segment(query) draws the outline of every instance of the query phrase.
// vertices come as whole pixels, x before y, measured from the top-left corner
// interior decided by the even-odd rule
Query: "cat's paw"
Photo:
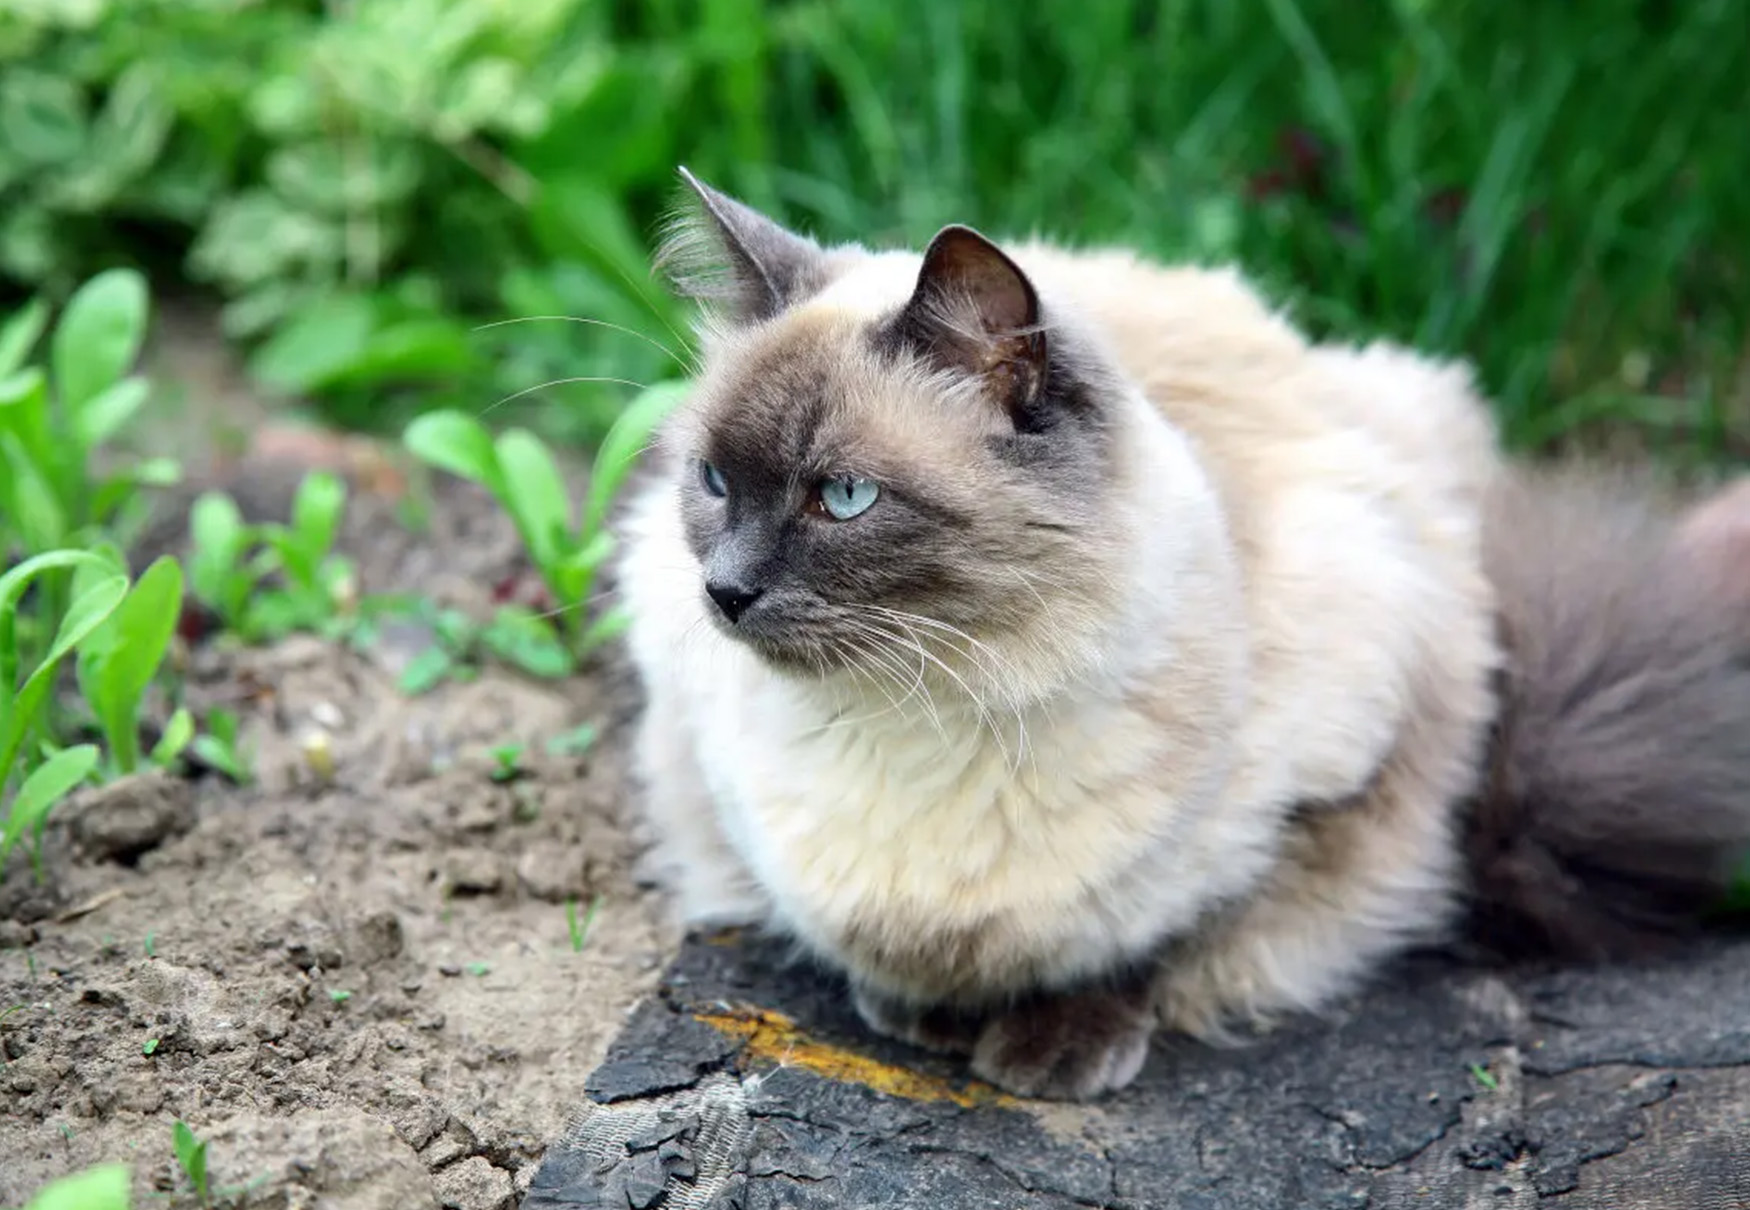
[[[971,1053],[979,1037],[982,1018],[968,1015],[944,1007],[919,1007],[885,996],[866,987],[860,986],[853,989],[853,1004],[864,1023],[874,1032],[935,1053],[964,1055]]]
[[[1041,998],[991,1017],[974,1047],[971,1066],[975,1075],[1016,1095],[1057,1100],[1089,1100],[1129,1085],[1142,1070],[1157,1020],[1145,997],[1127,992],[1093,992]]]

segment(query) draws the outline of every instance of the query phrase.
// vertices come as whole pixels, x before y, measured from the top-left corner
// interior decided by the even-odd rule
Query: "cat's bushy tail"
[[[1484,535],[1486,567],[1499,595],[1506,662],[1501,674],[1501,703],[1482,791],[1471,806],[1465,837],[1472,877],[1476,939],[1509,954],[1595,959],[1632,955],[1697,924],[1721,899],[1750,845],[1750,608],[1742,559],[1750,558],[1750,540],[1703,542],[1636,484],[1571,473],[1520,471],[1494,488]]]

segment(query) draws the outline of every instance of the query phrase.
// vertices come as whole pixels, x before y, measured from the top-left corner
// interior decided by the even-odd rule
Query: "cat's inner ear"
[[[898,334],[916,349],[953,369],[980,378],[994,398],[1019,419],[1037,401],[1044,388],[1048,369],[1046,337],[1040,323],[1040,308],[1036,291],[1024,272],[992,242],[969,227],[954,225],[943,228],[928,245],[913,295],[896,321]]]
[[[671,224],[656,262],[683,296],[724,304],[735,321],[754,322],[770,318],[824,286],[826,253],[814,241],[790,231],[754,209],[708,186],[683,166],[678,171],[697,203]]]

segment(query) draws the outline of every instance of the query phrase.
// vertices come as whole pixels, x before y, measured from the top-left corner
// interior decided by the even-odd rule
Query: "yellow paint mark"
[[[775,1011],[749,1008],[693,1014],[697,1020],[743,1042],[742,1067],[757,1062],[799,1068],[838,1082],[862,1085],[883,1094],[919,1101],[948,1101],[965,1108],[984,1106],[1016,1107],[1021,1103],[991,1086],[974,1081],[960,1088],[938,1077],[881,1062],[865,1055],[815,1040],[799,1029],[793,1020]]]

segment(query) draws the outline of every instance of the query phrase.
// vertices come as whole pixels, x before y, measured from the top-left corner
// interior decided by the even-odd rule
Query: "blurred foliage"
[[[1513,440],[1534,447],[1603,421],[1679,451],[1712,457],[1742,448],[1746,317],[1750,312],[1750,174],[1743,171],[1750,44],[1741,0],[1596,0],[1586,5],[1501,6],[1454,0],[1390,0],[1360,11],[1343,0],[1044,0],[1028,5],[921,0],[13,0],[0,20],[0,277],[53,292],[124,256],[218,290],[258,379],[291,393],[313,394],[349,423],[391,426],[416,405],[489,409],[497,399],[559,379],[651,381],[680,371],[680,359],[610,327],[531,318],[564,315],[632,329],[685,357],[684,314],[648,275],[648,246],[681,164],[824,238],[920,241],[947,220],[1087,242],[1129,242],[1162,256],[1237,260],[1319,332],[1389,335],[1476,359]],[[631,389],[595,380],[533,392],[548,431],[597,440]]]

